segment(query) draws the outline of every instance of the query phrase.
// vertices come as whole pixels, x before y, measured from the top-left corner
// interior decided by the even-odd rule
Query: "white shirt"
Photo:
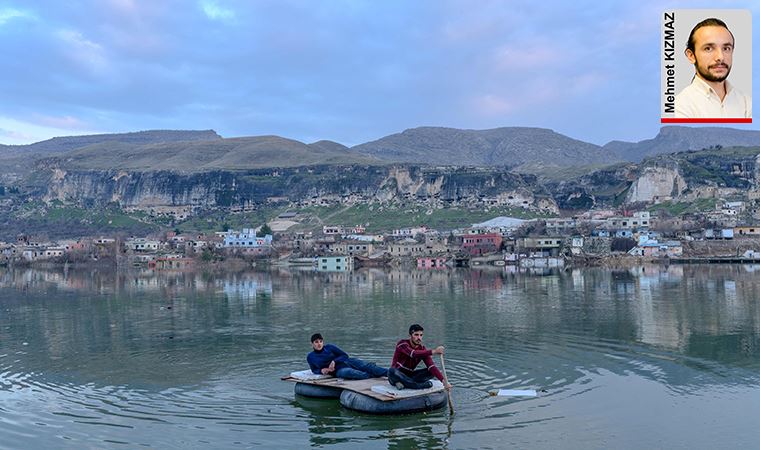
[[[736,89],[726,80],[725,83],[727,92],[722,102],[712,87],[699,77],[695,76],[691,84],[684,89],[675,98],[675,118],[752,118],[752,102],[751,97],[745,95]]]

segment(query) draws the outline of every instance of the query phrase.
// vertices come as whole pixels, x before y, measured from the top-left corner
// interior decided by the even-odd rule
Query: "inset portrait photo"
[[[689,9],[663,12],[661,62],[661,123],[752,123],[752,26],[750,10],[727,10]]]

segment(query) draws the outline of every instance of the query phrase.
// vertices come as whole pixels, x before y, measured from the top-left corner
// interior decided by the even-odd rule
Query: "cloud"
[[[421,124],[476,128],[517,125],[557,128],[583,139],[601,141],[617,138],[651,137],[643,129],[656,130],[659,66],[657,62],[661,10],[687,4],[688,0],[646,0],[636,3],[579,0],[575,3],[527,0],[481,0],[476,7],[465,0],[444,0],[404,2],[282,0],[272,1],[216,0],[76,0],[77,8],[58,0],[0,0],[0,93],[0,117],[12,117],[57,132],[29,132],[0,123],[0,128],[42,138],[69,133],[91,127],[110,132],[157,128],[214,128],[225,136],[276,134],[297,139],[331,139],[354,144]],[[614,128],[620,111],[626,111],[625,136]],[[724,7],[745,7],[740,0],[719,0]]]
[[[4,8],[0,10],[0,26],[4,25],[14,19],[35,19],[35,16],[29,12],[12,8]]]
[[[203,0],[198,3],[204,13],[208,18],[212,20],[227,21],[234,19],[236,15],[234,11],[228,8],[221,7],[215,0]]]
[[[476,114],[484,116],[501,116],[511,113],[514,109],[512,104],[505,98],[501,96],[492,94],[486,94],[484,95],[477,96],[470,100],[472,109]]]
[[[9,130],[0,128],[0,137],[9,139],[11,143],[22,142],[26,143],[27,142],[33,142],[34,136],[20,132],[16,130]]]
[[[108,59],[106,58],[103,46],[93,41],[88,39],[79,31],[67,29],[56,31],[55,35],[60,40],[63,45],[63,52],[70,60],[88,69],[97,74],[106,71],[109,67]]]
[[[561,63],[564,58],[555,44],[548,44],[522,43],[518,42],[505,45],[500,48],[495,52],[494,59],[494,64],[497,69],[508,71],[522,71],[532,69],[539,69],[556,64]]]
[[[36,115],[35,118],[39,125],[46,127],[69,130],[80,130],[87,129],[88,125],[80,119],[68,115],[63,116]]]
[[[108,5],[109,4],[116,10],[128,13],[134,12],[138,8],[134,0],[107,0]]]

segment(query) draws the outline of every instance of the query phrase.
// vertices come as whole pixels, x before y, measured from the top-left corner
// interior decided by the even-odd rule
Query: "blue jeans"
[[[427,368],[418,369],[413,372],[411,376],[404,373],[400,369],[390,368],[388,371],[388,379],[390,384],[395,386],[399,381],[405,387],[409,389],[426,389],[432,387],[432,383],[429,381],[434,377]]]
[[[373,363],[369,363],[357,358],[349,358],[335,371],[335,376],[341,378],[358,380],[386,376],[389,369],[382,368]]]

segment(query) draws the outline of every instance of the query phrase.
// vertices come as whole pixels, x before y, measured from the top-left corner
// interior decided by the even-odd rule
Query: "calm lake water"
[[[618,448],[758,448],[760,407],[760,266],[699,266],[641,267],[629,270],[579,269],[531,274],[506,270],[408,271],[361,270],[349,274],[274,271],[220,274],[154,272],[119,274],[108,271],[0,270],[0,448],[322,448]],[[317,331],[352,355],[388,365],[395,343],[415,321],[424,324],[426,345],[446,345],[446,369],[453,385],[454,416],[446,410],[395,417],[376,417],[344,410],[337,401],[295,398],[293,384],[279,379],[291,371],[305,369],[310,334]],[[528,399],[487,396],[489,391],[501,388],[547,390],[541,397]]]

